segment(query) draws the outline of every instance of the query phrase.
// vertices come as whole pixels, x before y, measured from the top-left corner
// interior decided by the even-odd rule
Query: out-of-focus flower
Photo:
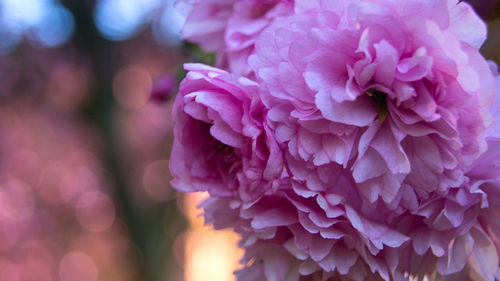
[[[176,178],[172,183],[177,189],[189,192],[196,191],[208,191],[211,195],[224,197],[239,196],[245,202],[251,201],[271,189],[271,182],[279,176],[282,170],[281,153],[272,135],[267,134],[268,127],[262,124],[265,112],[262,104],[254,99],[257,89],[257,84],[250,80],[230,75],[221,70],[198,64],[188,64],[185,69],[190,70],[182,84],[174,106],[175,136],[170,163],[170,170]]]
[[[290,15],[293,11],[294,4],[294,0],[205,0],[192,3],[183,29],[183,38],[187,40],[198,44],[207,51],[217,52],[218,67],[228,68],[232,72],[245,75],[250,73],[251,69],[248,66],[247,60],[249,55],[253,53],[255,41],[263,30],[277,17]],[[187,0],[183,0],[178,4],[188,6],[191,1]]]
[[[176,82],[174,78],[170,75],[165,75],[161,77],[154,83],[153,88],[151,94],[151,99],[154,101],[159,102],[163,102],[168,100],[171,99],[174,94],[174,90],[176,85]]]

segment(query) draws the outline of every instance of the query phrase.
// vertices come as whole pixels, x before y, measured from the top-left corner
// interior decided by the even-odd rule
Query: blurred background
[[[172,136],[171,108],[178,82],[183,76],[182,63],[186,61],[212,63],[213,56],[203,53],[195,46],[181,42],[180,31],[185,18],[174,9],[173,0],[0,0],[0,281],[231,281],[241,253],[236,247],[237,237],[229,231],[214,231],[204,225],[195,206],[204,198],[204,194],[181,195],[169,186],[168,162]],[[500,0],[470,0],[489,25],[489,38],[481,51],[487,58],[500,63]]]

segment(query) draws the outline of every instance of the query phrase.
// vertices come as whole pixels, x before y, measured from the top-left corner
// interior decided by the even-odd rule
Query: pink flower
[[[164,102],[170,100],[175,94],[174,90],[176,86],[176,82],[174,77],[171,75],[163,75],[156,81],[153,88],[151,92],[151,100],[158,103]]]
[[[264,89],[261,96],[265,105],[270,108],[267,116],[280,144],[285,150],[286,165],[296,179],[305,180],[308,188],[315,191],[328,189],[331,185],[328,175],[340,164],[351,171],[362,197],[372,204],[380,199],[391,209],[416,207],[401,202],[401,198],[413,198],[411,204],[417,204],[435,192],[445,193],[450,186],[459,186],[463,181],[463,166],[471,164],[485,149],[484,131],[491,121],[486,109],[494,94],[493,78],[486,62],[477,51],[486,36],[486,27],[467,4],[450,1],[423,1],[411,0],[404,3],[384,0],[352,1],[297,1],[296,6],[297,14],[290,17],[277,19],[258,39],[255,53],[249,60]]]
[[[245,247],[244,268],[236,273],[239,281],[382,280],[411,280],[415,277],[458,277],[492,281],[499,277],[500,217],[500,136],[491,116],[500,117],[499,102],[495,98],[495,81],[488,64],[478,51],[486,36],[486,27],[467,4],[451,0],[422,1],[418,0],[295,0],[295,15],[276,18],[261,32],[249,61],[259,84],[206,66],[188,65],[189,74],[182,84],[176,104],[175,139],[171,162],[175,188],[186,191],[208,190],[211,196],[202,206],[206,220],[217,229],[232,228],[241,235],[240,247]],[[224,44],[228,44],[229,23],[224,29]]]
[[[186,0],[182,0],[177,3],[179,5],[185,5],[189,7],[187,17],[182,31],[184,39],[194,43],[200,44],[201,47],[208,51],[212,51],[213,52],[224,48],[224,35],[227,23],[232,14],[232,8],[236,0],[205,0],[193,2]]]
[[[500,257],[500,240],[498,234],[500,230],[500,178],[498,171],[500,164],[500,139],[494,138],[488,138],[488,150],[472,166],[468,167],[465,174],[467,179],[463,185],[457,188],[451,188],[445,196],[436,195],[413,212],[414,216],[405,219],[407,225],[413,227],[406,232],[411,233],[414,252],[413,256],[420,259],[424,256],[433,256],[436,260],[436,268],[438,273],[443,276],[462,272],[475,280],[495,280],[495,274],[500,273],[499,263]]]
[[[229,199],[210,198],[202,205],[207,223],[213,223],[216,229],[231,227],[243,237],[240,244],[247,251],[242,262],[246,267],[237,274],[239,281],[268,280],[321,280],[391,280],[400,271],[396,271],[399,248],[409,249],[408,237],[403,235],[386,224],[378,222],[382,215],[375,211],[383,211],[375,207],[371,209],[371,217],[363,214],[356,209],[361,201],[355,190],[347,188],[353,183],[348,174],[338,174],[337,178],[340,184],[336,190],[329,193],[316,193],[308,191],[300,183],[290,179],[282,180],[279,191],[264,196],[252,204],[244,204],[236,205],[234,201]],[[322,208],[329,204],[333,204],[326,212]],[[354,205],[349,205],[347,201]]]
[[[202,0],[195,3],[190,11],[183,29],[183,37],[187,40],[198,44],[207,51],[217,52],[218,66],[230,69],[232,72],[242,74],[250,74],[250,69],[247,62],[248,56],[254,51],[254,43],[262,31],[277,17],[290,15],[293,11],[293,0]]]
[[[417,208],[411,212],[413,216],[407,216],[403,219],[408,229],[403,231],[411,236],[414,253],[407,253],[412,256],[413,263],[405,265],[407,271],[420,263],[436,268],[440,276],[456,275],[459,280],[497,280],[500,275],[499,263],[500,259],[500,206],[500,176],[498,172],[500,165],[500,138],[498,134],[498,123],[500,115],[500,101],[498,93],[500,89],[500,78],[496,69],[496,65],[491,65],[497,87],[497,94],[490,111],[495,118],[492,126],[486,130],[488,149],[471,165],[464,168],[465,181],[461,186],[450,188],[446,194],[434,194]],[[436,260],[435,264],[424,260],[430,257]]]
[[[209,198],[203,205],[206,222],[214,224],[216,229],[232,228],[243,236],[240,245],[247,250],[242,263],[246,265],[237,275],[239,281],[270,280],[336,280],[408,280],[407,276],[460,276],[474,280],[493,280],[499,271],[500,234],[500,177],[497,172],[500,165],[500,140],[490,138],[488,151],[466,170],[466,182],[459,187],[449,189],[447,194],[441,195],[437,194],[417,208],[399,215],[380,204],[371,205],[365,204],[356,189],[354,181],[347,171],[336,175],[336,186],[325,192],[314,192],[293,179],[282,179],[275,193],[265,195],[252,204],[237,204],[231,199]]]
[[[272,181],[280,176],[283,168],[281,153],[272,134],[263,122],[265,110],[255,97],[257,86],[255,82],[229,74],[218,69],[198,64],[187,64],[185,69],[190,71],[182,83],[174,107],[174,116],[175,122],[174,133],[175,137],[170,162],[170,169],[175,178],[171,184],[176,188],[185,192],[200,191],[208,191],[212,196],[227,197],[236,196],[246,202],[253,200],[270,190]]]

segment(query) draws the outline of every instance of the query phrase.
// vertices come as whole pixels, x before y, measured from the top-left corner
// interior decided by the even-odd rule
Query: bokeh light
[[[2,39],[0,45],[0,54],[4,54],[13,50],[19,43],[24,36],[36,44],[47,47],[54,47],[59,46],[67,42],[71,37],[74,32],[75,25],[73,15],[63,6],[57,0],[3,0],[0,4],[0,36]]]
[[[65,111],[71,112],[75,110],[86,101],[91,86],[93,82],[93,78],[89,69],[88,63],[82,62],[70,62],[62,61],[56,63],[53,70],[49,72],[48,81],[48,88],[47,90],[48,98],[56,107]]]
[[[169,163],[168,159],[161,159],[151,163],[147,165],[143,173],[142,179],[142,183],[144,188],[146,192],[153,200],[162,201],[167,199],[172,192],[169,187],[168,184],[172,178],[170,174],[165,171],[168,171]]]
[[[121,70],[116,76],[113,82],[113,93],[116,99],[123,108],[131,110],[138,109],[144,106],[149,101],[150,95],[153,85],[152,78],[149,72],[145,69],[141,67],[131,65],[133,66],[128,66]]]
[[[74,31],[74,22],[72,14],[65,8],[59,5],[54,5],[44,10],[42,18],[34,25],[30,35],[35,41],[47,47],[55,47],[64,44],[70,38]]]
[[[170,46],[176,46],[181,44],[181,29],[186,17],[175,8],[175,0],[99,0],[95,8],[94,17],[96,25],[101,33],[106,39],[114,41],[122,41],[132,37],[141,31],[151,23],[154,37],[159,44]]]
[[[79,252],[70,252],[63,257],[60,263],[59,268],[59,276],[61,281],[98,281],[98,270],[93,260],[87,255],[83,253]]]
[[[105,266],[94,261],[96,256],[87,249],[94,244],[108,244],[115,239],[128,240],[125,232],[120,232],[112,226],[118,223],[114,203],[110,197],[111,189],[110,183],[103,172],[102,165],[97,157],[98,145],[96,132],[77,120],[72,120],[67,116],[37,108],[25,103],[14,105],[2,105],[0,109],[0,134],[10,137],[0,139],[0,153],[2,157],[0,164],[0,260],[7,265],[0,273],[8,277],[0,280],[12,281],[19,275],[19,280],[99,281],[100,272],[120,271],[126,260],[118,260]],[[86,233],[97,233],[93,240],[88,242],[85,248],[75,249],[78,237]],[[134,280],[132,273],[130,279],[113,279],[116,280]]]
[[[199,213],[201,211],[196,207],[209,195],[205,193],[193,193],[185,195],[184,202],[184,209],[190,224],[190,228],[184,235],[184,240],[185,246],[184,251],[185,281],[209,281],[213,280],[224,281],[231,281],[235,280],[233,272],[240,267],[237,261],[242,257],[243,253],[241,249],[237,247],[238,235],[228,230],[220,231],[216,231],[212,227],[204,225],[203,220]]]
[[[110,40],[122,40],[127,39],[139,31],[141,27],[145,24],[145,20],[149,18],[154,9],[158,6],[160,0],[99,0],[95,9],[95,21],[98,28],[103,35]]]
[[[15,0],[0,0],[0,95],[2,102],[0,109],[0,240],[0,281],[183,281],[184,274],[171,258],[171,243],[185,227],[175,204],[176,193],[169,187],[168,150],[170,140],[172,99],[168,98],[160,104],[150,100],[154,81],[159,77],[169,77],[171,91],[177,82],[172,78],[183,59],[180,49],[160,47],[152,31],[144,32],[146,26],[159,21],[166,5],[162,0],[138,1],[128,10],[126,1],[112,3],[103,1]],[[111,7],[117,29],[131,25],[129,41],[117,43],[102,40],[101,26],[82,26],[82,18],[92,23],[103,6]],[[169,209],[169,217],[163,213]],[[87,32],[95,33],[89,38]]]
[[[175,6],[175,0],[167,0],[165,4],[164,10],[159,19],[153,23],[153,33],[156,40],[160,43],[164,45],[178,45],[182,43],[181,34],[181,30],[187,17]]]
[[[1,183],[0,198],[0,251],[9,251],[25,236],[25,232],[28,231],[33,220],[34,210],[34,195],[29,186],[15,179],[10,179]]]
[[[11,281],[21,281],[21,278],[20,269],[17,265],[12,262],[8,261],[9,260],[0,259],[0,280]]]
[[[90,190],[81,196],[76,203],[76,213],[79,223],[85,228],[90,231],[97,232],[106,230],[112,226],[115,218],[115,210],[112,202],[108,195],[98,190]]]

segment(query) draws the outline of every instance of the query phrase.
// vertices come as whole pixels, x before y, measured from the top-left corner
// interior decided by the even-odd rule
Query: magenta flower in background
[[[178,4],[185,5],[192,5],[189,10],[186,22],[183,28],[183,38],[188,41],[198,44],[207,51],[216,52],[219,67],[226,67],[232,72],[245,75],[250,73],[250,69],[247,62],[248,56],[253,53],[255,41],[263,30],[277,17],[290,15],[293,11],[293,0],[204,0],[191,3],[187,0],[181,0]]]
[[[182,83],[174,107],[174,117],[175,121],[174,132],[175,136],[170,163],[171,172],[177,178],[171,183],[176,188],[185,191],[208,191],[211,195],[228,198],[235,196],[246,202],[253,200],[271,189],[271,182],[280,176],[282,169],[281,153],[272,134],[268,134],[268,128],[263,122],[265,111],[261,103],[256,98],[257,84],[252,81],[232,75],[218,69],[198,64],[187,64],[185,69],[190,71]]]
[[[495,95],[495,73],[478,51],[486,36],[486,26],[468,4],[452,0],[423,1],[363,0],[295,0],[293,9],[269,20],[245,20],[257,1],[201,1],[192,9],[186,25],[188,31],[203,31],[194,27],[210,19],[216,21],[210,35],[204,31],[189,39],[218,54],[220,64],[239,75],[201,65],[187,65],[189,73],[181,85],[175,108],[175,138],[170,166],[175,179],[172,184],[182,192],[208,191],[211,197],[202,204],[206,221],[218,229],[231,228],[241,235],[240,246],[244,248],[243,269],[236,273],[238,281],[375,280],[437,280],[452,278],[495,281],[499,279],[500,223],[499,139],[498,130],[499,104]],[[244,56],[232,57],[229,45],[248,48]],[[244,65],[247,56],[251,71],[243,71],[231,64]],[[257,33],[235,31],[242,26]],[[250,76],[254,81],[242,78],[241,74]]]
[[[151,99],[156,102],[164,102],[170,100],[174,96],[176,84],[175,78],[171,75],[164,75],[157,79],[157,80],[153,86],[153,88],[151,92]]]

